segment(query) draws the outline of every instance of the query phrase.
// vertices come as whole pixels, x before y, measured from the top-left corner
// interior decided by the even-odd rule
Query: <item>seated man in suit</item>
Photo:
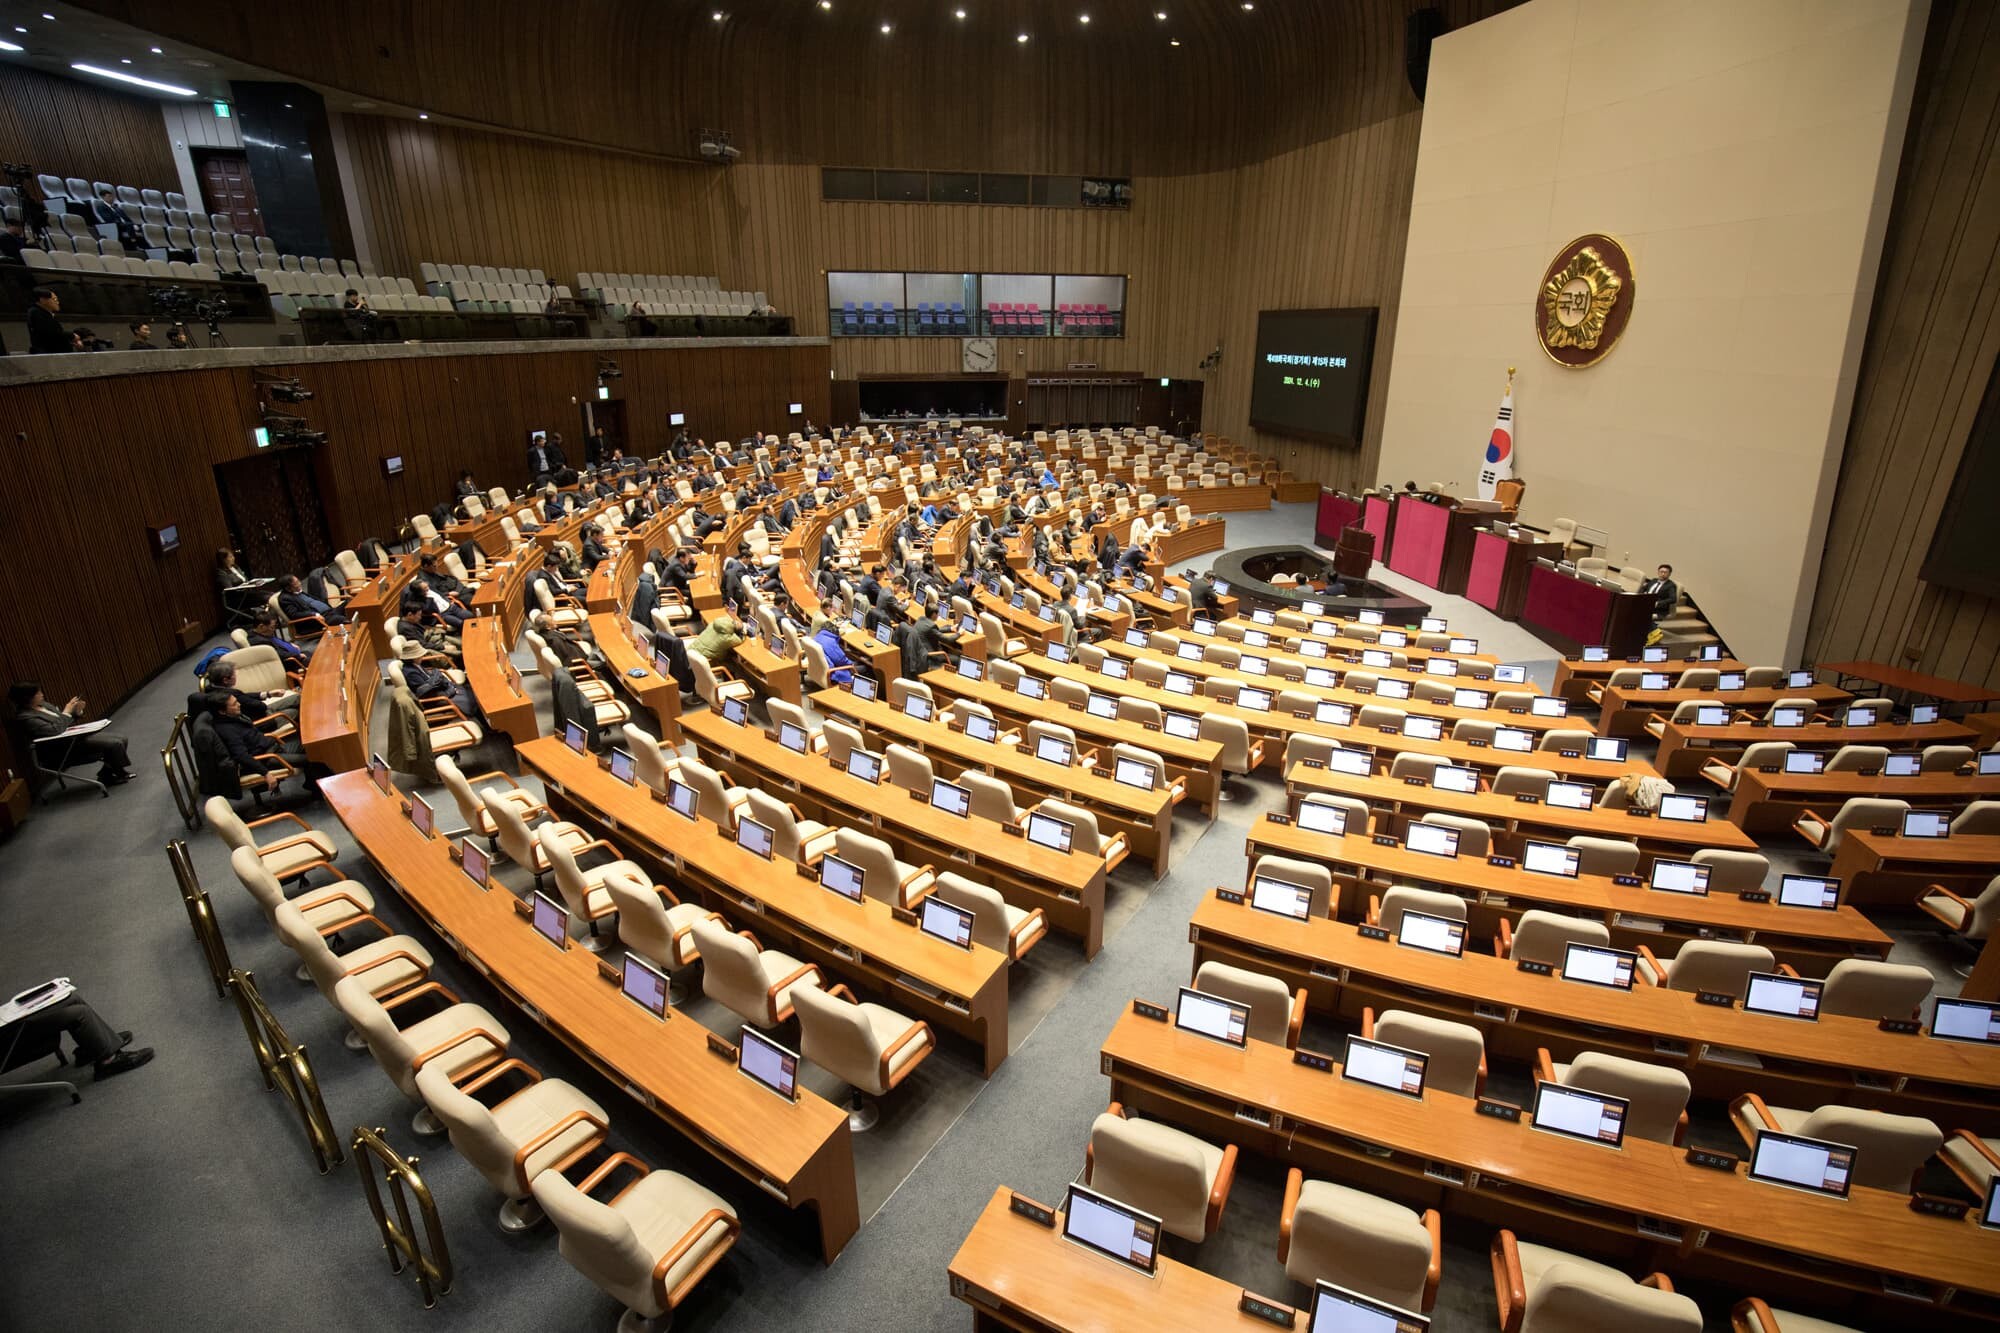
[[[418,700],[437,697],[447,698],[467,719],[479,717],[476,701],[468,687],[455,681],[445,672],[425,663],[428,652],[421,643],[406,640],[401,651],[400,672],[405,683]]]
[[[92,222],[99,224],[113,224],[117,228],[119,243],[129,250],[143,250],[146,246],[146,239],[139,225],[117,201],[112,189],[107,187],[98,191],[98,196],[92,205]]]
[[[152,1048],[131,1048],[132,1032],[112,1029],[74,989],[66,997],[33,1010],[0,1029],[0,1055],[17,1050],[24,1055],[37,1051],[44,1057],[59,1046],[60,1036],[69,1035],[73,1046],[72,1059],[77,1066],[89,1065],[99,1080],[141,1067],[154,1057]]]
[[[580,533],[581,557],[586,569],[594,572],[598,565],[610,557],[610,553],[604,542],[602,530],[596,523],[585,524]]]
[[[1653,619],[1656,624],[1672,615],[1677,605],[1679,590],[1672,578],[1673,566],[1664,563],[1658,566],[1655,578],[1644,583],[1639,591],[1654,596]]]
[[[267,608],[257,615],[254,626],[246,636],[252,646],[269,646],[275,649],[288,672],[303,672],[307,667],[314,645],[295,643],[286,638],[278,616]]]
[[[691,583],[697,568],[697,553],[690,548],[682,548],[676,551],[673,559],[658,567],[660,588],[662,592],[673,591],[685,605],[689,600],[691,595]]]
[[[336,609],[323,600],[312,596],[305,591],[301,579],[295,574],[286,576],[279,598],[279,608],[288,619],[295,622],[316,617],[327,626],[342,624],[347,621],[346,613]]]
[[[232,695],[238,700],[242,717],[253,723],[257,723],[268,717],[280,715],[295,723],[297,718],[299,696],[295,690],[254,693],[237,688],[237,670],[233,663],[219,660],[210,666],[205,678],[207,693]]]
[[[39,682],[22,680],[10,687],[8,697],[17,725],[30,744],[41,739],[59,737],[85,719],[85,700],[74,696],[59,710],[49,704]],[[122,783],[136,776],[129,764],[126,738],[102,730],[36,748],[38,761],[53,766],[76,758],[95,759],[100,763],[97,779],[108,786]]]
[[[280,742],[259,728],[243,712],[241,691],[216,689],[208,692],[206,698],[216,734],[242,776],[263,776],[266,790],[275,792],[283,778],[300,769],[304,757],[302,751],[293,750],[289,754]]]

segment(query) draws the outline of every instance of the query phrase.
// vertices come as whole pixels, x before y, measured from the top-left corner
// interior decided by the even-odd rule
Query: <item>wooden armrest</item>
[[[930,1050],[935,1050],[935,1044],[931,1030],[927,1022],[918,1021],[882,1051],[877,1078],[886,1089],[894,1086],[889,1077],[891,1065],[896,1054],[916,1039],[922,1038],[927,1045],[927,1051],[905,1066],[897,1080],[897,1084],[922,1062]]]
[[[609,852],[614,860],[624,859],[615,846],[605,839],[599,838],[590,841],[572,850],[572,858],[580,861],[585,854],[597,850]]]
[[[1501,1229],[1493,1236],[1489,1251],[1498,1311],[1501,1333],[1519,1333],[1526,1303],[1525,1280],[1521,1269],[1516,1240],[1511,1230]]]
[[[588,1152],[604,1142],[608,1132],[607,1123],[588,1110],[578,1109],[571,1112],[518,1147],[514,1153],[513,1167],[518,1186],[526,1192],[530,1183],[525,1169],[528,1158],[579,1124],[590,1124],[597,1130],[560,1162],[553,1165],[551,1169],[560,1170],[577,1160],[581,1153]]]
[[[1035,908],[1015,926],[1009,937],[1009,947],[1013,957],[1018,958],[1024,954],[1027,946],[1040,938],[1047,930],[1045,915],[1041,908]],[[1031,936],[1024,945],[1023,935]]]
[[[526,1076],[528,1087],[542,1081],[543,1075],[520,1058],[510,1058],[495,1065],[490,1066],[469,1081],[458,1086],[458,1090],[469,1095],[477,1092],[509,1072],[520,1072]]]
[[[446,1052],[476,1039],[483,1040],[493,1047],[495,1051],[504,1054],[506,1046],[498,1037],[489,1031],[477,1028],[463,1032],[427,1051],[420,1053],[411,1060],[412,1071],[420,1071],[429,1061]]]
[[[1482,1050],[1475,1078],[1475,1095],[1482,1095],[1488,1072],[1487,1058]]]
[[[1757,1135],[1750,1130],[1779,1130],[1780,1126],[1759,1094],[1753,1092],[1739,1095],[1730,1105],[1730,1118],[1746,1144],[1753,1144]]]
[[[1777,973],[1782,976],[1788,977],[1794,979],[1798,979],[1800,975],[1794,967],[1790,964],[1781,962],[1777,966]]]
[[[1533,1069],[1533,1078],[1535,1083],[1548,1082],[1555,1083],[1556,1079],[1551,1051],[1545,1047],[1537,1047]]]
[[[914,870],[911,874],[900,881],[898,886],[900,891],[908,891],[912,885],[928,876],[934,879],[936,873],[933,866],[926,864]]]
[[[1733,766],[1723,763],[1719,760],[1711,759],[1704,762],[1698,771],[1713,784],[1725,792],[1733,790],[1736,779],[1736,772]]]
[[[733,1245],[740,1232],[740,1223],[720,1209],[710,1209],[664,1254],[656,1261],[652,1278],[656,1302],[670,1312]],[[705,1259],[693,1269],[678,1287],[670,1291],[665,1286],[666,1277],[695,1243],[707,1234],[717,1221],[724,1223],[727,1233],[723,1242]]]
[[[808,976],[820,979],[821,975],[816,965],[808,963],[800,966],[785,977],[771,985],[767,991],[767,1005],[776,1013],[777,998],[781,992],[798,983]],[[785,1012],[786,1016],[790,1012],[789,1008]],[[781,1022],[784,1015],[780,1015]]]
[[[1498,922],[1498,932],[1495,938],[1495,956],[1504,959],[1510,958],[1513,936],[1513,930],[1509,919],[1503,915]]]
[[[627,1183],[609,1202],[613,1204],[653,1170],[648,1164],[628,1153],[618,1152],[609,1156],[576,1186],[580,1192],[588,1194],[614,1171],[621,1167],[633,1167],[638,1173],[633,1180]]]
[[[1127,833],[1121,830],[1105,841],[1103,853],[1107,871],[1114,870],[1130,855],[1130,841]]]
[[[1671,1294],[1674,1290],[1670,1277],[1663,1272],[1657,1271],[1638,1281],[1638,1285],[1649,1287],[1667,1293]]]
[[[1636,950],[1642,963],[1651,971],[1647,978],[1651,985],[1661,988],[1667,984],[1667,971],[1659,962],[1647,944],[1639,943]]]
[[[1361,1036],[1365,1039],[1372,1039],[1374,1032],[1376,1012],[1372,1006],[1364,1006],[1361,1013]]]
[[[1817,848],[1823,847],[1831,829],[1831,820],[1807,807],[1793,822],[1793,830]],[[1809,821],[1818,826],[1819,832],[1809,832],[1805,826]]]
[[[455,992],[439,982],[432,979],[399,994],[392,999],[381,1003],[386,1012],[425,994],[435,993],[443,996],[449,1005],[461,1002]]]
[[[837,983],[832,987],[825,990],[825,994],[842,998],[850,1004],[858,1004],[859,1002],[853,991],[844,983]]]
[[[1678,1116],[1672,1141],[1675,1146],[1683,1146],[1690,1123],[1689,1114],[1684,1110]]]
[[[1301,1168],[1292,1167],[1288,1171],[1280,1218],[1280,1236],[1277,1256],[1281,1264],[1288,1260],[1294,1218],[1304,1179]]]
[[[1238,1153],[1238,1147],[1233,1143],[1224,1145],[1224,1155],[1211,1190],[1205,1222],[1205,1234],[1213,1234],[1217,1228],[1231,1189]]]
[[[1977,1153],[1993,1166],[1996,1172],[2000,1172],[2000,1156],[1987,1143],[1983,1138],[1967,1130],[1960,1129],[1953,1132],[1952,1138],[1965,1142]]]
[[[1369,925],[1380,925],[1380,895],[1370,893],[1368,900],[1368,906],[1366,920]]]
[[[397,950],[385,956],[345,971],[343,976],[356,976],[400,960],[406,960],[415,967],[420,977],[426,975],[428,970],[424,961],[408,950]]]
[[[1296,1050],[1301,1036],[1302,1026],[1308,1003],[1308,993],[1305,987],[1299,987],[1294,995],[1291,1014],[1285,1043],[1288,1048]]]
[[[1778,1321],[1768,1305],[1762,1298],[1750,1297],[1738,1303],[1732,1311],[1732,1328],[1735,1333],[1780,1333]]]
[[[323,938],[329,937],[364,923],[372,924],[386,937],[395,934],[388,926],[370,913],[363,911],[356,916],[347,918],[336,924],[320,928],[317,933]],[[362,905],[350,895],[343,892],[330,895],[324,901],[328,902],[343,899],[354,904],[357,908]]]
[[[246,828],[255,829],[278,821],[289,821],[308,833],[316,831],[294,812],[284,811],[246,823]],[[284,843],[268,844],[262,850],[275,846],[287,845],[298,840],[295,836]]]

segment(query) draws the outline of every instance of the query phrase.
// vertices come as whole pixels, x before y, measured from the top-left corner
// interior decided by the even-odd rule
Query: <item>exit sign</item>
[[[212,104],[215,116],[219,119],[230,119],[232,115],[231,106],[226,101],[216,101]]]

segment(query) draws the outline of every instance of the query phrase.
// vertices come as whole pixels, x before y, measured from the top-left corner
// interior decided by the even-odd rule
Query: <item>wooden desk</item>
[[[788,1206],[816,1209],[824,1261],[831,1263],[859,1226],[852,1143],[844,1111],[802,1088],[796,1102],[787,1102],[749,1080],[706,1048],[709,1030],[677,1010],[664,1023],[634,1005],[602,978],[592,954],[578,947],[557,951],[514,911],[511,892],[478,892],[461,874],[444,840],[423,837],[408,821],[400,799],[380,793],[364,770],[321,781],[328,803],[381,876],[427,921],[445,946],[461,955],[519,1009],[688,1139]]]
[[[1829,873],[1841,879],[1841,902],[1906,906],[1914,902],[1926,885],[1938,882],[1974,895],[2000,870],[2000,835],[1958,836],[1940,839],[1906,838],[1860,830],[1844,834]]]
[[[396,558],[373,579],[351,594],[341,608],[358,631],[364,629],[376,656],[384,660],[391,657],[386,623],[389,618],[400,615],[400,600],[404,590],[420,570],[420,557],[413,553]]]
[[[1170,790],[1143,791],[1090,769],[1052,765],[1017,746],[977,740],[939,720],[920,722],[881,700],[864,700],[841,688],[813,693],[810,700],[818,711],[855,722],[857,726],[925,753],[939,775],[952,778],[969,769],[998,778],[1017,791],[1017,804],[1030,805],[1045,794],[1091,810],[1105,836],[1125,831],[1135,853],[1151,860],[1156,878],[1164,875],[1168,865],[1174,804]]]
[[[1504,536],[1483,525],[1472,533],[1470,559],[1465,588],[1466,598],[1508,620],[1518,619],[1526,598],[1529,571],[1539,559],[1558,561],[1565,555],[1564,543],[1530,536]]]
[[[988,680],[971,681],[950,670],[936,669],[922,677],[943,705],[953,698],[965,698],[986,705],[999,721],[1023,724],[1036,720],[1070,727],[1082,741],[1107,749],[1121,742],[1143,747],[1161,755],[1171,775],[1187,779],[1187,789],[1208,816],[1214,817],[1221,780],[1219,741],[1179,738],[1136,722],[1100,718],[1052,699],[1033,700]],[[1030,653],[1014,660],[1035,674],[1062,669],[1059,665]],[[1188,708],[1184,701],[1176,707]]]
[[[1924,674],[1883,663],[1868,661],[1844,661],[1818,664],[1816,670],[1833,673],[1842,682],[1851,678],[1876,684],[1892,690],[1933,698],[1945,703],[1969,706],[2000,701],[2000,691],[1966,682]]]
[[[1101,856],[1056,852],[1002,832],[1002,825],[976,816],[957,817],[936,809],[886,781],[870,785],[835,768],[823,754],[796,755],[752,725],[737,727],[710,709],[684,716],[682,726],[705,762],[727,774],[736,784],[757,787],[796,801],[807,814],[831,825],[867,831],[902,849],[906,859],[989,884],[1016,906],[1042,908],[1051,926],[1083,939],[1086,957],[1094,957],[1102,945],[1106,864]]]
[[[1576,703],[1587,702],[1589,686],[1604,684],[1614,672],[1627,669],[1666,671],[1678,677],[1679,672],[1693,668],[1711,668],[1720,671],[1746,671],[1748,665],[1728,656],[1711,662],[1684,658],[1651,663],[1643,662],[1635,655],[1598,662],[1587,662],[1579,657],[1559,659],[1553,692]]]
[[[1752,1181],[1741,1169],[1729,1173],[1695,1167],[1672,1145],[1630,1137],[1617,1151],[1476,1113],[1471,1099],[1432,1090],[1413,1100],[1295,1064],[1283,1046],[1254,1041],[1238,1049],[1126,1011],[1100,1052],[1113,1099],[1217,1141],[1232,1141],[1315,1176],[1332,1175],[1413,1202],[1512,1226],[1556,1230],[1622,1263],[1635,1254],[1675,1275],[1713,1274],[1755,1290],[1839,1286],[1861,1302],[1880,1298],[1882,1273],[1922,1283],[1946,1317],[2000,1318],[2000,1236],[1967,1218],[1954,1221],[1914,1214],[1903,1195],[1857,1186],[1844,1201]],[[1678,1240],[1652,1240],[1638,1228],[1665,1226]],[[1268,1128],[1242,1118],[1244,1112],[1269,1119]]]
[[[1667,721],[1662,728],[1655,763],[1663,774],[1670,777],[1690,776],[1713,758],[1733,764],[1747,745],[1763,741],[1788,742],[1801,749],[1823,748],[1830,751],[1847,744],[1881,745],[1893,749],[1919,747],[1935,744],[1970,744],[1974,733],[1959,724],[1941,721],[1922,725],[1879,723],[1864,727],[1814,723],[1794,728],[1776,728],[1753,722],[1733,722],[1719,727]]]
[[[365,768],[369,759],[370,721],[381,681],[371,634],[364,628],[351,625],[331,627],[319,640],[300,687],[299,737],[308,758],[336,772]]]
[[[508,735],[516,746],[534,740],[540,733],[533,704],[523,688],[520,673],[509,658],[507,646],[500,641],[498,616],[482,616],[465,621],[461,633],[462,659],[468,684],[489,726]]]
[[[1604,686],[1600,700],[1599,734],[1633,736],[1643,733],[1647,720],[1655,713],[1671,714],[1680,704],[1696,700],[1712,700],[1736,710],[1753,710],[1759,714],[1785,698],[1811,698],[1821,709],[1850,702],[1855,696],[1832,686],[1816,685],[1804,688],[1772,687],[1726,691],[1711,689],[1684,689],[1646,690],[1630,686]]]
[[[1061,1211],[1053,1228],[1042,1227],[1010,1211],[1010,1189],[998,1187],[949,1264],[951,1294],[973,1308],[974,1330],[1025,1330],[1029,1333],[1127,1333],[1131,1330],[1179,1328],[1253,1333],[1272,1327],[1237,1309],[1243,1288],[1162,1255],[1155,1275],[1145,1275],[1063,1239]],[[1309,1317],[1301,1311],[1296,1328],[1306,1330]],[[1273,1306],[1286,1307],[1290,1297],[1270,1299]]]
[[[1419,631],[1406,630],[1411,642],[1399,647],[1347,632],[1327,634],[1314,631],[1313,625],[1330,625],[1345,631],[1355,627],[1328,616],[1306,617],[1292,613],[1278,613],[1284,617],[1306,620],[1304,627],[1281,619],[1274,625],[1263,625],[1249,617],[1230,617],[1224,623],[1246,631],[1263,630],[1279,642],[1278,651],[1298,658],[1302,664],[1358,669],[1374,674],[1443,681],[1458,680],[1475,682],[1486,688],[1529,688],[1527,683],[1509,687],[1490,684],[1496,658],[1488,654],[1451,652],[1421,647],[1414,640]],[[1359,654],[1370,649],[1400,654],[1413,665],[1404,668],[1363,666]],[[1459,662],[1460,674],[1456,677],[1428,675],[1422,666],[1434,658]],[[1298,645],[1308,640],[1328,647],[1327,658],[1313,657],[1299,651]],[[1239,643],[1247,651],[1268,651]],[[1362,627],[1378,632],[1378,627]]]
[[[1518,622],[1566,656],[1578,656],[1585,645],[1605,645],[1614,656],[1638,652],[1652,625],[1653,596],[1596,584],[1578,574],[1536,561],[1528,571],[1528,585]]]
[[[518,641],[526,620],[526,585],[529,575],[542,567],[548,550],[537,542],[528,542],[476,589],[470,602],[470,610],[475,617],[497,617],[500,621],[502,641],[510,647]]]
[[[1758,843],[1740,829],[1717,817],[1697,824],[1632,815],[1621,809],[1576,810],[1553,806],[1544,801],[1530,803],[1486,790],[1475,793],[1457,793],[1382,775],[1359,777],[1300,762],[1285,773],[1288,788],[1301,792],[1322,792],[1359,799],[1379,809],[1438,811],[1480,819],[1496,829],[1537,837],[1541,831],[1560,840],[1579,834],[1637,842],[1643,855],[1681,856],[1706,847],[1756,852]],[[1500,854],[1518,854],[1518,848]]]
[[[628,621],[621,612],[601,612],[588,617],[592,638],[617,684],[643,708],[651,712],[665,742],[676,749],[683,741],[679,721],[681,715],[680,692],[676,681],[657,672],[650,657],[631,638]]]
[[[1845,801],[1854,797],[1899,798],[1921,808],[1960,808],[1974,801],[2000,798],[2000,777],[1941,773],[1921,773],[1901,778],[1847,771],[1806,774],[1763,773],[1754,769],[1738,769],[1728,816],[1730,822],[1750,832],[1789,829],[1798,815],[1809,808],[1831,818]]]
[[[589,824],[613,840],[627,856],[639,856],[658,882],[692,887],[705,905],[758,934],[782,933],[787,947],[839,977],[852,978],[896,1007],[963,1036],[981,1048],[985,1074],[990,1076],[1008,1054],[1007,958],[983,945],[964,951],[894,920],[889,905],[869,897],[858,904],[824,889],[788,861],[768,861],[736,845],[734,835],[705,820],[687,821],[660,802],[649,788],[624,783],[553,736],[521,748],[521,762],[541,778],[559,815]]]
[[[1988,1047],[1885,1032],[1872,1020],[1828,1015],[1812,1023],[1698,1004],[1694,993],[1640,985],[1621,991],[1521,971],[1510,961],[1474,952],[1455,959],[1361,937],[1356,926],[1321,918],[1298,922],[1211,895],[1198,902],[1190,926],[1194,970],[1212,958],[1268,973],[1307,990],[1311,1006],[1356,1021],[1363,1007],[1413,1009],[1477,1027],[1490,1055],[1530,1064],[1540,1046],[1561,1061],[1591,1049],[1682,1070],[1698,1096],[1721,1100],[1752,1090],[1778,1105],[1851,1104],[1931,1117],[1941,1124],[2000,1127],[2000,1053]]]
[[[1668,956],[1689,939],[1712,939],[1761,944],[1806,975],[1823,977],[1833,964],[1847,957],[1887,958],[1893,941],[1855,909],[1844,906],[1833,912],[1745,901],[1734,894],[1684,895],[1619,884],[1610,876],[1559,877],[1495,866],[1484,856],[1440,857],[1375,843],[1367,832],[1333,835],[1306,830],[1265,816],[1250,827],[1245,852],[1251,860],[1266,853],[1326,864],[1340,883],[1339,919],[1364,921],[1369,893],[1378,895],[1394,884],[1428,883],[1463,893],[1473,934],[1488,940],[1496,935],[1500,919],[1516,925],[1523,911],[1538,907],[1605,923],[1616,946],[1631,949],[1642,943]]]

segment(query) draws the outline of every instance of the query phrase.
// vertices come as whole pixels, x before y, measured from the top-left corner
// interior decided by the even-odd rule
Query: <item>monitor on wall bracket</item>
[[[1251,374],[1250,425],[1278,434],[1358,447],[1364,432],[1373,344],[1379,311],[1374,308],[1260,311]]]

